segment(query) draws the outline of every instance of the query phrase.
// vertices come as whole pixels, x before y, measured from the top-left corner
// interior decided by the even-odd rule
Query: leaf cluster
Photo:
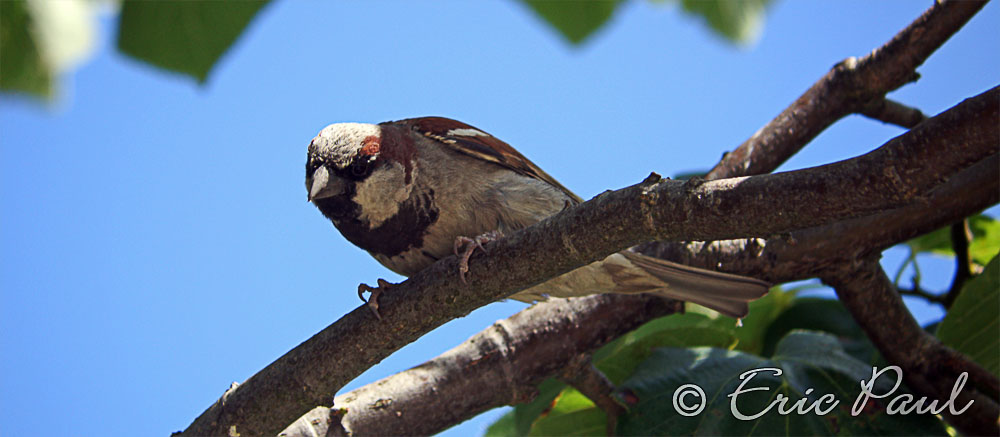
[[[117,47],[123,54],[160,68],[190,76],[200,82],[205,82],[214,66],[245,30],[251,21],[270,0],[212,1],[158,1],[124,0],[121,5],[119,25],[117,31]],[[45,19],[44,15],[33,14],[25,0],[0,1],[0,49],[3,53],[0,80],[0,89],[45,98],[53,97],[60,68],[48,59],[50,55],[66,49],[46,46],[43,41],[72,46],[76,41],[60,40],[59,29],[37,22]],[[609,22],[624,2],[620,0],[573,0],[555,1],[519,0],[572,45],[580,44]],[[746,0],[735,2],[720,0],[685,0],[680,3],[684,12],[704,20],[710,29],[732,42],[745,43],[755,40],[762,25],[764,12],[769,0]],[[83,26],[93,26],[85,10],[73,11],[73,20]]]

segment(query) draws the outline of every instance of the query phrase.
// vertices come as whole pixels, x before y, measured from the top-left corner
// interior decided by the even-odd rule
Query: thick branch
[[[829,126],[846,115],[863,112],[871,103],[882,99],[885,94],[916,79],[915,69],[983,7],[985,2],[959,0],[937,3],[887,43],[861,59],[850,58],[838,64],[778,116],[724,158],[707,176],[708,179],[769,173],[807,144]]]
[[[648,320],[682,310],[682,303],[651,297],[632,298],[620,295],[601,295],[588,298],[560,299],[533,306],[497,323],[444,354],[421,365],[339,396],[334,401],[334,407],[347,412],[338,420],[343,429],[357,435],[430,435],[441,431],[480,412],[499,406],[531,401],[536,394],[536,386],[549,376],[563,372],[566,363],[590,352]],[[332,424],[336,430],[336,421],[327,420],[331,409],[318,406],[282,432],[289,436],[325,435]]]
[[[896,207],[917,199],[956,172],[997,152],[1000,92],[995,89],[964,102],[864,156],[821,167],[780,174],[698,183],[652,180],[600,196],[493,244],[489,255],[473,265],[472,287],[463,286],[457,277],[455,258],[445,259],[409,279],[381,298],[382,323],[375,323],[367,308],[358,308],[302,344],[242,384],[223,403],[214,404],[184,432],[190,435],[226,435],[235,424],[239,433],[273,434],[315,405],[322,405],[343,385],[392,352],[451,319],[463,316],[476,308],[623,249],[651,239],[690,239],[716,240],[744,236],[766,236]],[[504,272],[492,276],[483,272]]]
[[[994,155],[949,179],[947,183],[934,190],[924,199],[901,208],[868,216],[841,221],[833,224],[796,231],[766,240],[757,239],[716,241],[710,243],[696,242],[681,244],[654,242],[641,245],[637,248],[640,252],[690,265],[757,277],[776,283],[812,278],[841,263],[878,253],[891,246],[947,225],[1000,202],[1000,155]]]
[[[851,263],[845,263],[838,269],[825,273],[823,281],[835,288],[838,296],[889,363],[900,366],[907,384],[917,391],[941,402],[949,399],[960,374],[968,371],[969,383],[960,393],[955,401],[956,409],[960,409],[970,402],[974,402],[964,414],[952,415],[947,409],[942,414],[946,420],[963,433],[970,435],[1000,435],[997,419],[1000,415],[1000,407],[994,399],[1000,384],[995,376],[964,356],[945,346],[921,328],[913,318],[875,257]]]

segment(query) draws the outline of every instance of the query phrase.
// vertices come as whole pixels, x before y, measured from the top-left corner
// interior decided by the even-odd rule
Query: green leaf
[[[586,397],[574,389],[568,388],[561,393],[550,411],[538,419],[532,426],[529,435],[534,436],[606,436],[606,414],[599,409]]]
[[[970,229],[973,235],[973,239],[970,245],[970,254],[975,262],[984,266],[1000,249],[1000,222],[986,215],[978,214],[968,218]],[[955,256],[952,246],[950,225],[912,239],[905,243],[910,249],[912,254],[929,253],[949,257]]]
[[[638,363],[642,362],[653,348],[671,345],[680,347],[705,345],[723,347],[731,347],[736,341],[732,334],[713,326],[715,321],[701,314],[680,314],[656,319],[607,345],[595,353],[593,362],[612,382],[619,383],[627,377]],[[539,396],[532,403],[519,405],[511,415],[514,419],[517,435],[540,435],[603,435],[606,431],[606,415],[574,389],[554,380],[548,380],[539,387]]]
[[[502,416],[486,429],[483,437],[517,437],[521,435],[517,432],[514,411],[512,410]]]
[[[679,347],[709,346],[724,348],[731,348],[737,343],[736,338],[730,330],[722,329],[715,326],[715,321],[701,314],[688,313],[663,317],[647,323],[636,330],[608,344],[595,353],[593,359],[594,364],[613,383],[619,383],[629,376],[637,365],[646,359],[653,348],[668,346]]]
[[[732,318],[720,317],[715,320],[715,326],[722,328],[731,328],[738,341],[736,350],[758,354],[763,350],[766,331],[773,321],[791,306],[799,289],[785,291],[779,287],[772,287],[768,294],[761,298],[750,303],[748,316],[741,320],[742,326],[736,327]]]
[[[748,353],[711,348],[664,348],[655,350],[650,356],[620,388],[623,399],[632,400],[628,412],[619,419],[618,433],[624,435],[786,435],[799,434],[822,435],[946,435],[941,421],[932,415],[887,415],[884,409],[891,397],[870,400],[857,417],[851,415],[851,408],[860,391],[859,381],[872,379],[872,367],[846,354],[835,336],[816,332],[796,331],[787,335],[777,346],[774,357],[769,360]],[[735,398],[737,410],[746,417],[762,412],[780,395],[787,398],[786,409],[804,397],[807,407],[829,394],[839,402],[833,409],[829,400],[818,404],[825,414],[816,413],[780,415],[774,406],[760,417],[749,421],[739,420],[731,410],[731,395],[745,382],[744,389],[762,387],[767,390],[742,392]],[[674,393],[684,384],[698,384],[708,399],[704,410],[691,417],[680,415],[674,408]],[[874,393],[884,394],[894,387],[891,370],[876,379]],[[779,377],[771,371],[758,371],[749,381],[740,378],[746,371],[777,367],[782,373]],[[683,404],[694,406],[696,397],[680,397]],[[901,387],[893,395],[902,393]]]
[[[551,378],[542,382],[538,388],[539,393],[532,402],[515,406],[514,413],[517,432],[519,436],[527,435],[536,419],[548,411],[566,386],[563,382]]]
[[[938,328],[937,335],[942,342],[969,357],[994,374],[1000,376],[1000,312],[996,309],[1000,308],[1000,257],[995,256],[984,269],[983,273],[965,283],[960,293]]]
[[[1000,222],[988,216],[982,215],[977,215],[970,218],[969,222],[973,237],[969,250],[973,261],[984,266],[1000,252]]]
[[[917,262],[917,255],[926,253],[949,257],[956,256],[952,248],[951,233],[950,225],[909,240],[904,244],[910,248],[910,254],[898,269],[894,277],[893,283],[898,285],[906,267],[912,264],[914,271],[914,283],[919,285],[921,276],[920,268]],[[1000,251],[1000,222],[988,216],[977,214],[968,218],[969,226],[973,236],[969,249],[970,257],[975,264],[984,265]]]
[[[621,3],[621,0],[520,0],[570,42],[578,45],[607,22]],[[758,38],[763,25],[764,12],[771,0],[682,0],[682,6],[686,12],[704,18],[711,29],[731,41],[742,43],[752,43]]]
[[[550,378],[542,382],[538,387],[539,394],[531,402],[515,405],[512,411],[508,412],[491,425],[486,432],[486,436],[499,437],[505,437],[524,436],[528,435],[535,420],[547,412],[552,408],[555,401],[566,386],[565,384],[555,379]]]
[[[731,41],[747,44],[755,42],[759,37],[763,24],[764,13],[771,0],[682,0],[682,5],[685,11],[703,17],[713,30]]]
[[[827,332],[836,336],[847,353],[864,363],[883,365],[885,364],[877,350],[869,340],[864,332],[839,300],[816,298],[796,298],[789,307],[767,327],[762,354],[765,358],[773,355],[779,341],[793,330],[807,330]]]
[[[909,240],[905,243],[910,249],[913,254],[926,253],[934,253],[947,256],[954,256],[950,235],[950,226],[947,226]]]
[[[267,2],[266,0],[218,1],[154,1],[126,0],[122,6],[117,45],[122,52],[156,66],[189,75],[201,82],[205,81],[209,72],[223,53],[229,48],[251,20]]]
[[[593,362],[613,383],[619,383],[631,374],[636,365],[644,360],[654,347],[675,346],[681,347],[700,346],[732,347],[737,341],[731,332],[715,327],[716,321],[700,314],[689,313],[663,317],[649,322],[603,347],[594,353]],[[554,379],[548,379],[539,386],[539,395],[530,403],[516,405],[513,411],[504,416],[490,427],[496,426],[495,435],[527,435],[536,421],[559,413],[554,413],[557,399],[562,399],[567,390],[574,390]],[[542,429],[549,429],[553,419],[549,419]],[[603,413],[599,413],[602,418],[601,432],[604,432]],[[514,425],[509,425],[499,423],[508,420]],[[514,434],[498,434],[510,431]]]
[[[0,58],[0,89],[7,91],[21,92],[45,98],[52,96],[52,70],[42,61],[39,45],[31,31],[34,23],[23,0],[0,1],[0,53],[4,54]]]
[[[579,44],[608,21],[619,4],[621,0],[562,0],[558,1],[544,0],[520,0],[525,4],[570,42],[574,44]]]

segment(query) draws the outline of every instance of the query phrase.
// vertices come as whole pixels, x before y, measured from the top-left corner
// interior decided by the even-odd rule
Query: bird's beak
[[[344,179],[331,174],[329,172],[325,166],[321,166],[307,179],[308,201],[313,201],[338,195],[342,193],[344,189]]]

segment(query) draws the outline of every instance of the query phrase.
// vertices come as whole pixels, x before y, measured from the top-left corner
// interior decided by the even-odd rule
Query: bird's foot
[[[378,298],[383,292],[383,291],[396,285],[380,278],[377,281],[377,287],[372,287],[364,283],[358,285],[358,296],[372,311],[378,320],[383,320],[378,310],[379,309]],[[366,300],[364,296],[364,292],[371,292],[371,296]]]
[[[468,262],[477,247],[488,254],[487,249],[482,245],[500,239],[504,235],[498,230],[494,230],[480,235],[474,238],[460,236],[455,239],[453,250],[455,255],[460,256],[459,269],[460,278],[464,284],[467,284],[465,275],[469,270]],[[459,255],[459,249],[465,245],[465,250]]]

